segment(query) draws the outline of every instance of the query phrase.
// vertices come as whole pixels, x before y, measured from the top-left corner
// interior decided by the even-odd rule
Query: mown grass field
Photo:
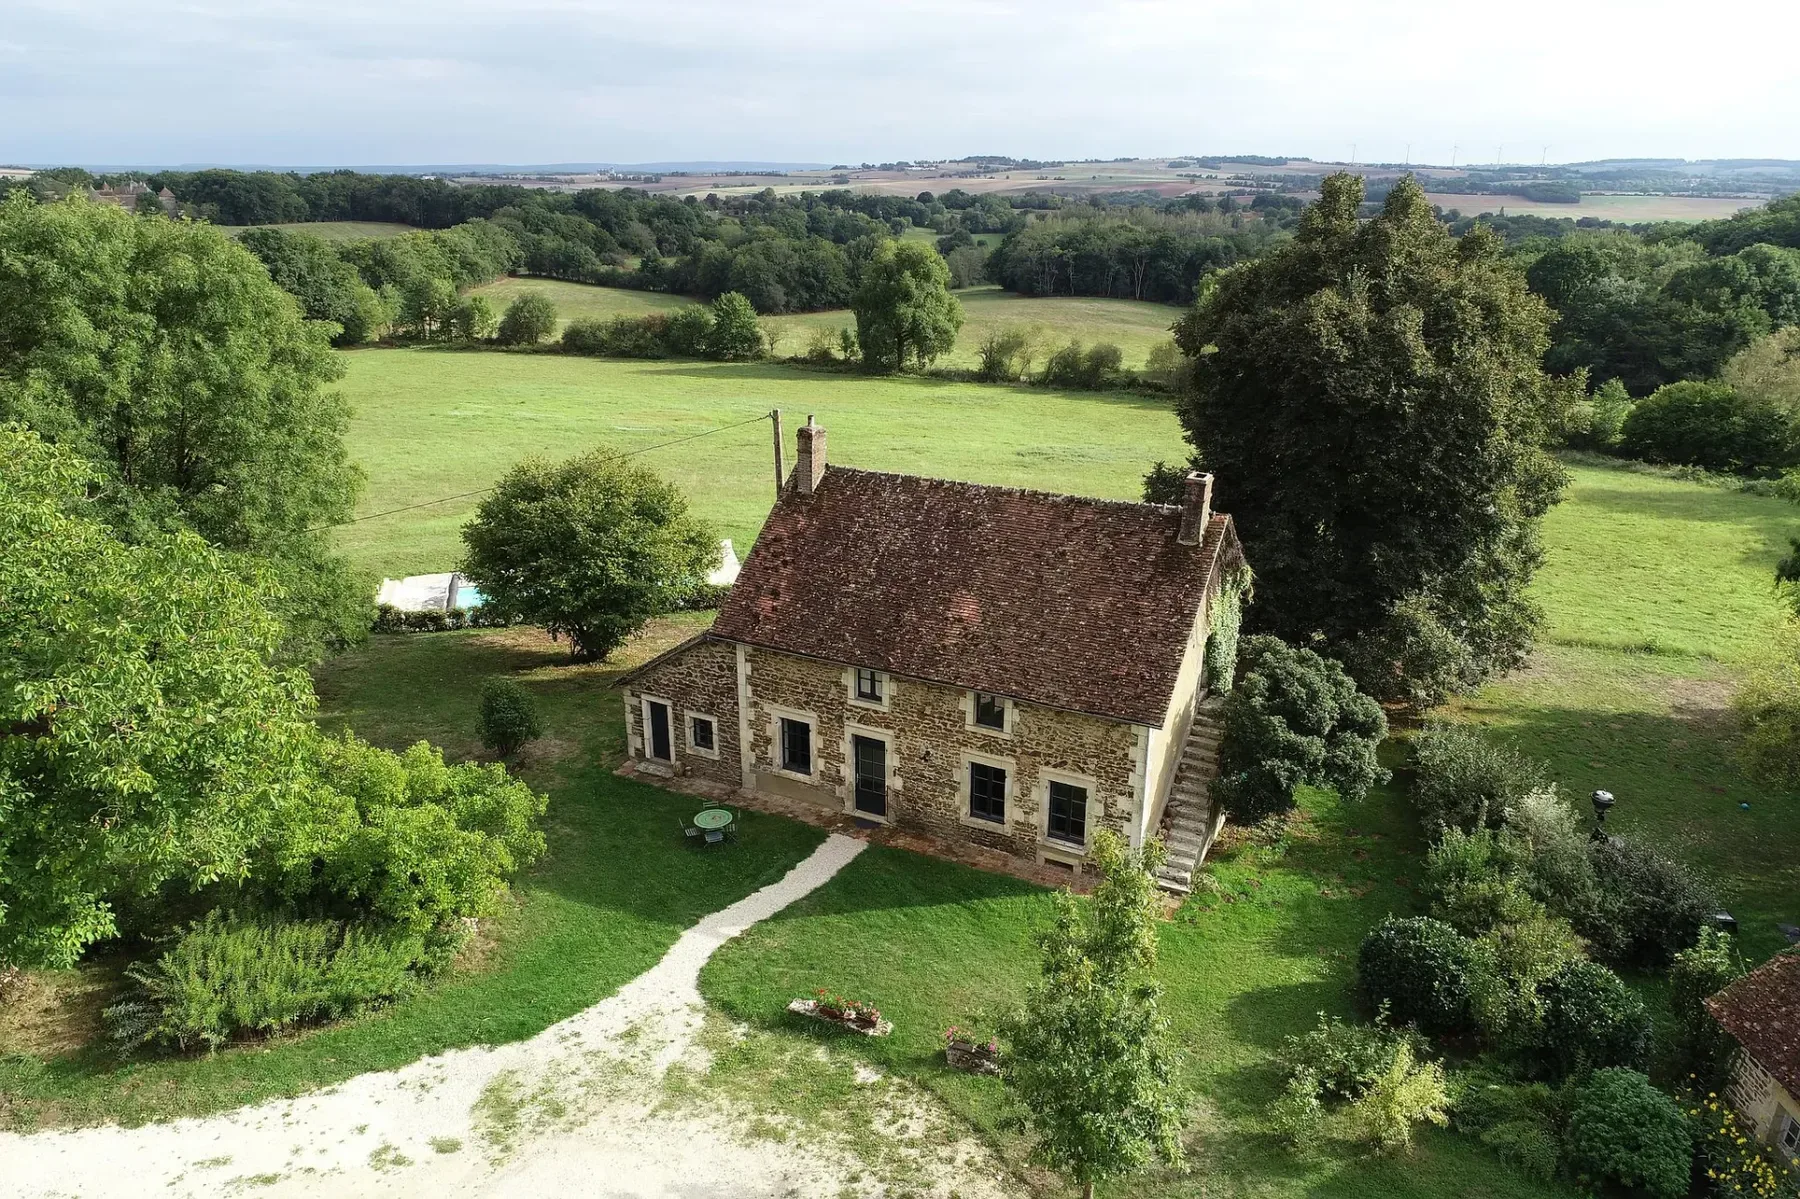
[[[652,362],[474,351],[364,350],[344,355],[349,372],[342,385],[355,409],[350,436],[351,455],[369,476],[358,514],[367,515],[482,489],[527,453],[560,457],[591,448],[630,452],[756,417],[779,405],[785,412],[791,468],[793,430],[811,412],[830,430],[833,462],[1007,485],[1052,487],[1113,498],[1135,498],[1151,461],[1182,456],[1178,425],[1162,400],[1142,395],[1085,393],[809,371],[786,367],[674,361]],[[682,486],[696,511],[717,523],[741,553],[748,549],[774,496],[771,427],[763,422],[643,455],[641,461]],[[468,498],[359,522],[341,530],[340,543],[359,568],[389,576],[451,569],[460,554],[459,530],[480,498]]]
[[[355,221],[326,221],[277,224],[270,226],[228,226],[224,229],[235,236],[255,227],[272,227],[294,232],[308,233],[327,241],[338,242],[364,239],[393,237],[414,231],[412,226],[399,223]]]
[[[1087,297],[1027,298],[994,286],[980,286],[955,292],[965,311],[965,322],[953,352],[940,360],[938,365],[967,368],[977,365],[977,347],[988,332],[1008,325],[1034,330],[1043,348],[1038,358],[1074,339],[1089,345],[1100,340],[1120,345],[1126,367],[1141,367],[1153,346],[1171,337],[1170,327],[1182,314],[1182,309],[1155,303]],[[563,322],[580,317],[596,318],[664,312],[694,301],[684,297],[531,278],[506,278],[473,290],[487,297],[500,309],[522,291],[539,290],[551,297]],[[846,309],[763,318],[763,325],[775,341],[775,352],[782,356],[804,354],[816,329],[835,335],[840,328],[855,328],[854,315]]]
[[[1430,202],[1446,209],[1456,208],[1465,216],[1504,211],[1509,215],[1529,215],[1577,219],[1588,217],[1626,223],[1661,221],[1701,221],[1727,218],[1743,208],[1759,206],[1764,200],[1725,197],[1645,195],[1611,195],[1583,194],[1578,204],[1532,202],[1515,196],[1431,192],[1427,195]]]

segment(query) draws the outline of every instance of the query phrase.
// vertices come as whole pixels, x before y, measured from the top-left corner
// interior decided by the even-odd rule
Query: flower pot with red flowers
[[[886,1036],[892,1031],[891,1023],[883,1019],[878,1009],[865,1002],[820,989],[812,999],[794,999],[789,1003],[787,1010],[816,1019],[836,1024],[865,1035]]]

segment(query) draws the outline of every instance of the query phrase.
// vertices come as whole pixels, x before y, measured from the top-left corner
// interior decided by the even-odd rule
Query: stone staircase
[[[1180,894],[1191,893],[1193,878],[1223,820],[1208,797],[1209,785],[1218,773],[1222,727],[1220,721],[1221,697],[1210,697],[1197,706],[1164,812],[1161,835],[1167,848],[1167,859],[1158,872],[1158,884],[1165,890]]]

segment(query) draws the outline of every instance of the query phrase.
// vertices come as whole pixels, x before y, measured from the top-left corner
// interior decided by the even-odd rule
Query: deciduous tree
[[[959,301],[949,293],[950,273],[941,256],[929,245],[913,242],[883,242],[865,266],[852,302],[864,363],[870,370],[899,371],[911,365],[926,365],[952,349],[965,317]]]
[[[1114,834],[1103,829],[1096,833],[1091,857],[1102,878],[1086,906],[1065,891],[1057,896],[1055,925],[1040,936],[1043,976],[1031,990],[1020,1013],[1006,1023],[1006,1085],[1023,1106],[1036,1160],[1073,1178],[1091,1199],[1096,1182],[1140,1169],[1156,1157],[1178,1164],[1184,1103],[1166,1042],[1166,1024],[1158,1013],[1159,986],[1152,977],[1157,945],[1155,914],[1158,902],[1153,873],[1162,858],[1160,841],[1133,852]]]
[[[1377,697],[1424,703],[1521,661],[1539,617],[1524,590],[1542,555],[1536,526],[1563,486],[1563,472],[1544,448],[1565,397],[1540,367],[1550,315],[1492,236],[1479,230],[1454,241],[1435,218],[1420,186],[1409,177],[1394,186],[1377,218],[1359,222],[1362,180],[1337,174],[1303,218],[1294,241],[1226,274],[1177,328],[1177,341],[1194,363],[1193,388],[1179,409],[1197,463],[1218,474],[1219,508],[1232,513],[1259,581],[1254,619],[1262,629],[1336,656]]]
[[[529,457],[503,476],[462,533],[467,550],[463,569],[484,594],[486,606],[568,636],[578,659],[604,659],[656,613],[668,610],[696,588],[719,560],[719,541],[711,527],[688,513],[686,500],[675,486],[615,455],[593,452],[558,463]]]

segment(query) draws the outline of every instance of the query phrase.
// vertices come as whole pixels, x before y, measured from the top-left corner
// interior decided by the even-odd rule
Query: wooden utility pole
[[[770,413],[773,429],[774,465],[776,499],[779,500],[785,480],[784,459],[784,443],[782,425],[781,411],[778,407]]]

